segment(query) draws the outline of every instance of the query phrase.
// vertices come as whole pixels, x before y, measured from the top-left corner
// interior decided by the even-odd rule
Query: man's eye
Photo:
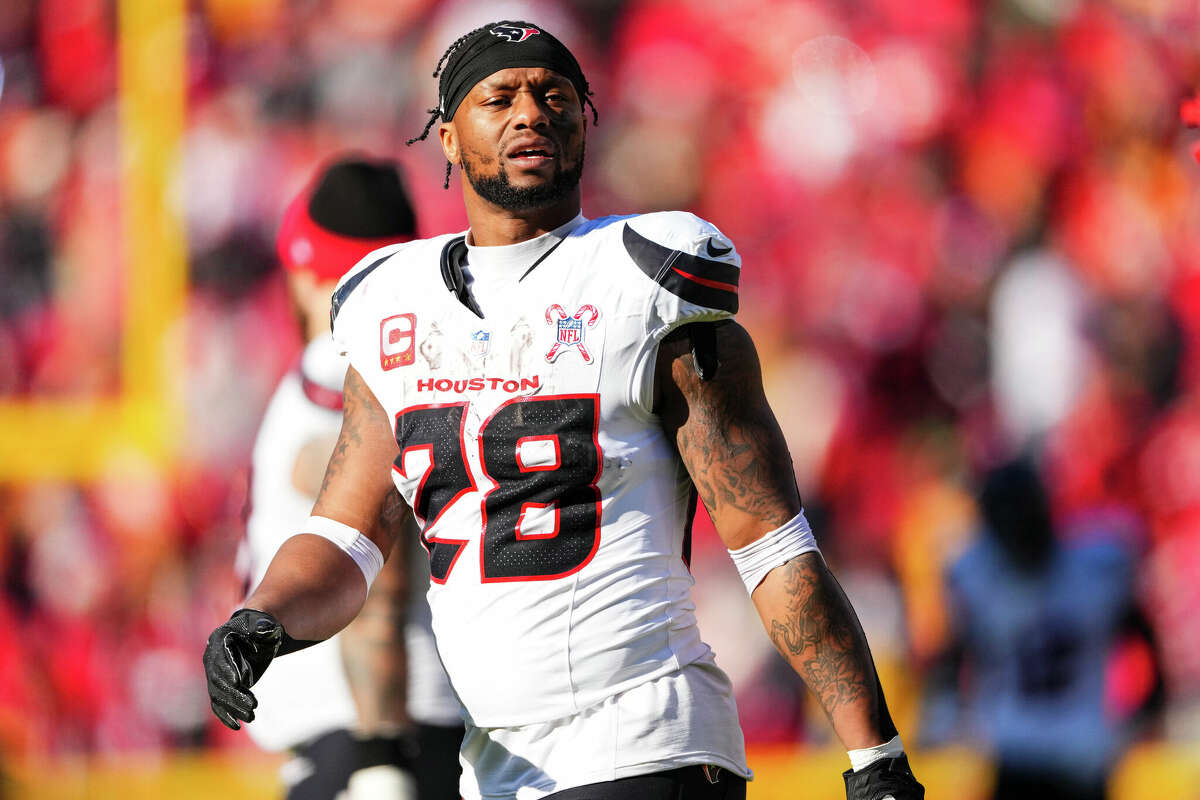
[[[508,104],[508,98],[502,97],[495,97],[487,99],[484,103],[485,106],[500,106]]]

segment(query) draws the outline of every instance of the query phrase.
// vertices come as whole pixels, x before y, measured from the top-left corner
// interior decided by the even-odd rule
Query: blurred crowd
[[[271,246],[283,207],[321,160],[349,148],[401,159],[427,235],[466,228],[456,178],[442,190],[443,155],[432,140],[406,148],[437,99],[432,70],[441,52],[460,32],[500,16],[536,20],[575,49],[594,89],[600,124],[590,129],[583,212],[589,216],[685,207],[714,222],[735,241],[744,261],[740,317],[759,344],[770,396],[791,446],[798,481],[823,549],[862,615],[901,726],[913,743],[975,742],[1009,759],[1002,726],[1020,722],[1025,705],[1053,717],[1092,713],[1107,759],[1136,735],[1200,741],[1200,171],[1181,111],[1200,82],[1200,6],[1188,0],[739,0],[589,0],[517,3],[453,0],[193,0],[187,10],[187,125],[173,190],[186,218],[190,279],[177,382],[188,413],[178,460],[165,471],[130,454],[94,484],[14,483],[0,490],[0,751],[18,754],[130,751],[241,744],[210,718],[199,656],[205,634],[240,598],[234,567],[251,442],[270,389],[295,358],[300,340]],[[89,397],[119,393],[123,285],[115,1],[7,0],[0,4],[0,398]],[[750,742],[826,741],[828,732],[764,637],[710,527],[695,562],[702,629],[734,679]],[[1045,519],[989,516],[977,498],[991,477],[1023,498],[1044,498]],[[1005,676],[995,649],[994,627],[1027,646]]]

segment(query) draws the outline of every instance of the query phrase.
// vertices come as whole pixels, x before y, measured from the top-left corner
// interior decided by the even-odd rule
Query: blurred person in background
[[[331,800],[347,789],[349,798],[444,800],[457,799],[457,754],[462,735],[459,709],[434,648],[421,573],[404,574],[411,561],[403,552],[381,573],[356,621],[339,634],[283,662],[257,685],[259,704],[249,735],[269,750],[291,749],[295,756],[281,770],[290,800]],[[254,447],[249,520],[243,553],[250,588],[257,586],[286,533],[302,525],[316,496],[339,429],[347,361],[336,354],[329,330],[329,296],[343,272],[363,255],[383,245],[413,239],[418,224],[396,163],[349,156],[329,162],[287,209],[278,237],[278,256],[287,273],[288,288],[307,344],[295,368],[283,378],[268,406]],[[416,548],[416,536],[405,527],[405,542]]]
[[[251,688],[275,658],[329,637],[355,617],[395,538],[374,522],[397,488],[421,523],[434,585],[429,594],[440,651],[469,718],[462,753],[464,797],[733,800],[745,797],[748,769],[731,686],[696,627],[688,568],[691,519],[701,496],[776,646],[815,694],[849,753],[844,787],[850,800],[918,800],[925,794],[910,770],[855,612],[820,555],[801,505],[785,441],[764,395],[757,354],[747,332],[734,322],[741,260],[731,241],[706,221],[681,211],[588,220],[581,213],[580,189],[590,88],[574,55],[548,32],[527,22],[501,21],[468,31],[438,60],[439,102],[419,140],[437,124],[448,169],[460,165],[469,231],[376,250],[343,278],[333,298],[333,339],[352,361],[344,391],[344,422],[312,515],[282,546],[255,593],[210,637],[205,659],[214,712],[231,729],[255,717]]]
[[[979,498],[983,534],[949,567],[948,590],[955,637],[941,664],[934,671],[923,735],[932,742],[961,736],[982,738],[997,760],[995,800],[1102,800],[1107,794],[1107,780],[1132,732],[1131,721],[1153,709],[1161,698],[1155,669],[1145,660],[1120,665],[1118,657],[1131,651],[1153,654],[1153,638],[1134,600],[1135,553],[1114,519],[1098,516],[1083,520],[1081,529],[1068,538],[1057,533],[1040,473],[1030,461],[1022,459],[997,467],[986,475]],[[1114,687],[1114,679],[1123,681],[1128,688]]]

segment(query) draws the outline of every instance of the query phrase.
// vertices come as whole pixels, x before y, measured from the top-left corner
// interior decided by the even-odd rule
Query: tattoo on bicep
[[[859,701],[875,690],[870,655],[864,635],[845,596],[819,558],[801,556],[782,566],[787,604],[784,615],[769,620],[770,637],[778,650],[790,661],[820,701],[828,716],[838,706]]]
[[[393,558],[399,557],[402,561],[407,562],[407,556],[404,549],[407,545],[405,538],[408,533],[410,517],[407,504],[395,488],[390,488],[382,499],[376,525],[378,537],[389,542],[392,546],[390,551]],[[397,547],[401,548],[397,555]]]
[[[686,352],[674,359],[672,377],[687,407],[686,419],[676,432],[676,443],[697,489],[710,512],[727,505],[756,516],[772,524],[780,526],[799,511],[799,500],[790,455],[781,431],[763,393],[759,363],[748,335],[740,326],[726,325],[718,332],[721,362],[715,381],[700,382]]]
[[[342,424],[336,444],[327,466],[318,498],[323,495],[332,482],[338,478],[342,472],[353,448],[362,444],[362,429],[369,411],[369,403],[373,401],[369,389],[357,371],[350,369],[347,373],[344,389],[344,403]]]
[[[399,528],[406,520],[407,505],[397,490],[391,489],[386,495],[381,506],[379,517],[379,524],[387,530],[395,534],[399,532]]]

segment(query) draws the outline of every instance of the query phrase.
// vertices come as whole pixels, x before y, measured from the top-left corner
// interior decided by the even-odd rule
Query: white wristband
[[[328,518],[314,515],[309,518],[300,532],[317,535],[333,543],[353,560],[363,574],[368,590],[382,568],[384,561],[383,555],[374,542],[352,527]]]
[[[886,743],[872,747],[852,750],[847,751],[853,771],[857,772],[878,761],[885,758],[894,758],[904,753],[903,746],[898,734]]]
[[[802,554],[810,552],[820,552],[808,522],[802,511],[780,527],[769,532],[747,546],[729,552],[748,592],[752,593],[771,570]]]

